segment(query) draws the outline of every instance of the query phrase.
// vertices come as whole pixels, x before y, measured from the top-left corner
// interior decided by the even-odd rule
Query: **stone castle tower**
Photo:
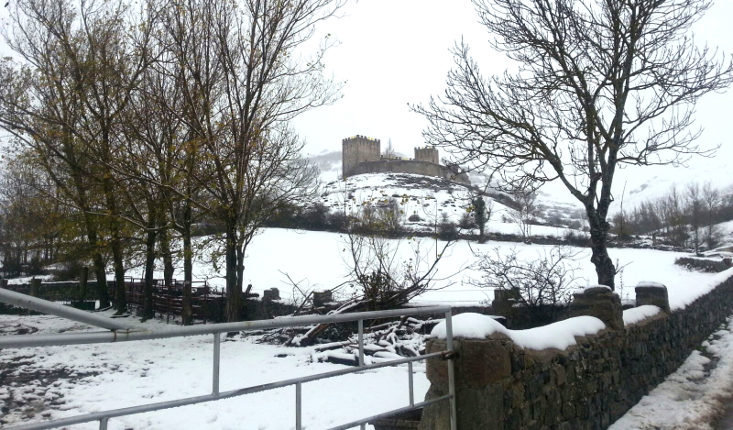
[[[380,139],[375,139],[359,135],[342,139],[342,171],[343,177],[351,176],[353,171],[356,166],[363,162],[376,161],[380,161],[381,147]]]
[[[456,166],[444,166],[439,164],[439,154],[437,149],[433,147],[414,148],[414,159],[404,159],[392,156],[382,156],[380,140],[359,135],[342,139],[342,177],[347,178],[351,176],[368,173],[405,173],[439,177],[464,184],[470,184],[470,180],[466,173]]]
[[[414,159],[417,161],[422,161],[431,163],[435,164],[439,164],[439,159],[438,150],[433,147],[425,147],[423,148],[414,148],[414,155],[415,153]]]

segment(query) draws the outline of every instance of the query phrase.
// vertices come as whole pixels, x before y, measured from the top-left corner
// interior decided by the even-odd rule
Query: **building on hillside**
[[[470,184],[469,176],[457,166],[448,166],[440,164],[438,149],[432,147],[414,148],[414,159],[404,159],[381,155],[381,140],[358,135],[342,140],[342,174],[343,178],[366,173],[410,173],[438,177],[465,184]]]

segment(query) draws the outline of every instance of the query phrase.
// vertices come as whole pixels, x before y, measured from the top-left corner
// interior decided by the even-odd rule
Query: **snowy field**
[[[0,384],[0,405],[5,423],[61,417],[176,398],[206,394],[211,391],[212,336],[205,336],[102,345],[39,348],[23,350],[0,350],[0,371],[12,384]],[[688,424],[711,414],[733,387],[733,320],[709,341],[703,353],[694,352],[680,371],[643,401],[617,424],[615,428],[698,428]],[[252,283],[256,292],[278,286],[283,298],[298,301],[285,274],[306,290],[326,290],[348,280],[345,238],[339,234],[266,228],[253,242],[246,258],[245,283]],[[304,384],[303,420],[307,429],[322,429],[388,410],[408,405],[407,368],[402,366]],[[212,403],[114,419],[108,424],[111,429],[207,428],[220,429],[288,429],[294,427],[294,387]],[[222,343],[221,391],[343,368],[339,365],[319,362],[314,347],[292,348],[257,343],[255,337],[233,337]],[[617,279],[617,290],[625,299],[633,298],[633,287],[644,280],[666,284],[672,309],[682,308],[733,274],[733,269],[719,274],[694,273],[672,264],[680,253],[649,250],[611,249],[609,254],[623,271]],[[460,241],[449,248],[440,264],[434,284],[439,288],[415,299],[413,305],[489,303],[493,296],[492,290],[474,286],[481,274],[473,267],[480,253],[517,251],[522,259],[532,259],[549,251],[553,247],[494,241],[481,245]],[[91,330],[83,325],[48,316],[23,317],[0,315],[0,335],[23,332],[41,334]],[[408,239],[391,242],[400,258],[410,258],[414,246],[420,247],[423,264],[429,264],[441,242],[430,239]],[[588,250],[577,248],[575,257],[577,289],[595,284],[595,275]],[[209,280],[214,286],[223,286],[223,273],[215,272],[203,259],[195,265],[195,278]],[[415,365],[415,398],[422,399],[428,387],[423,364]],[[646,308],[624,315],[628,323],[644,315]],[[336,294],[346,298],[355,292],[345,285]],[[151,330],[163,328],[163,322],[151,321],[144,324]],[[665,407],[677,412],[665,415]],[[97,428],[95,424],[73,428]],[[674,419],[683,424],[666,425]],[[519,339],[531,333],[516,333]],[[708,362],[718,363],[711,369]]]
[[[349,281],[348,245],[344,234],[284,229],[263,229],[259,236],[255,238],[248,250],[245,262],[244,285],[252,284],[255,292],[275,287],[280,289],[280,296],[287,301],[296,301],[302,298],[289,281],[288,276],[304,291],[330,289]],[[489,303],[493,300],[493,290],[476,286],[476,281],[481,281],[481,274],[475,267],[480,254],[498,252],[504,254],[517,250],[520,258],[533,259],[550,252],[554,246],[491,241],[480,245],[475,242],[459,241],[448,248],[439,264],[433,284],[436,290],[427,292],[414,300],[413,305],[432,305],[437,304],[470,305]],[[615,264],[622,269],[617,279],[617,292],[625,299],[634,299],[634,288],[639,282],[650,281],[666,284],[670,297],[670,306],[674,309],[682,308],[719,283],[723,276],[689,271],[673,264],[675,259],[686,254],[673,252],[642,249],[612,248],[609,253]],[[436,246],[441,250],[444,242],[425,237],[389,241],[397,256],[396,261],[406,261],[414,256],[414,249],[419,248],[421,257],[418,262],[424,270],[434,260]],[[572,265],[575,270],[575,284],[579,289],[596,283],[595,267],[590,263],[590,251],[585,248],[568,248],[574,255]],[[213,286],[224,289],[224,272],[214,270],[203,259],[194,266],[194,279],[207,280]],[[346,298],[355,293],[347,284],[335,292],[335,297]],[[133,269],[128,272],[129,276],[142,277],[142,269]],[[183,279],[183,272],[177,272],[176,277]],[[162,278],[162,271],[155,276]]]

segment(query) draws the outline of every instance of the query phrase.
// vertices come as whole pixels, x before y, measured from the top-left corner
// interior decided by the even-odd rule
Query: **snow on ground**
[[[57,418],[184,397],[211,393],[213,335],[170,339],[61,347],[0,350],[0,369],[14,363],[23,363],[22,369],[5,370],[8,381],[17,380],[22,387],[13,387],[12,383],[0,385],[0,408],[11,407],[10,392],[23,397],[24,407],[16,407],[3,414],[4,425],[18,421],[29,410],[39,411],[48,407],[46,417]],[[295,387],[286,388],[219,401],[111,419],[109,429],[157,429],[168,428],[191,429],[289,429],[295,426]],[[407,367],[404,365],[303,384],[303,423],[305,429],[323,429],[409,404]],[[229,390],[339,369],[346,366],[311,361],[313,348],[292,348],[255,343],[253,338],[236,337],[221,342],[221,391]],[[78,332],[94,330],[81,324],[50,316],[16,316],[0,315],[0,334],[9,334],[13,328],[26,328],[39,334]],[[415,399],[422,399],[428,387],[423,362],[415,364]],[[28,380],[22,377],[44,369],[61,376],[56,380],[50,376]],[[163,322],[151,321],[144,324],[151,330],[164,328]],[[98,422],[73,428],[98,428]]]
[[[260,293],[267,288],[278,287],[284,300],[295,301],[303,297],[291,285],[286,274],[304,291],[330,289],[349,281],[348,246],[344,234],[271,228],[264,230],[252,241],[245,260],[244,285],[253,284],[253,291]],[[682,308],[733,274],[733,269],[717,274],[694,272],[674,264],[675,259],[686,254],[682,253],[644,249],[612,248],[609,253],[620,272],[616,281],[616,292],[625,300],[634,299],[634,287],[640,282],[657,282],[667,286],[672,310]],[[482,275],[474,267],[480,255],[497,249],[503,254],[517,250],[519,258],[530,260],[550,252],[554,246],[490,241],[484,244],[459,240],[448,248],[438,266],[438,271],[432,284],[437,288],[425,293],[413,301],[414,305],[448,304],[459,305],[473,305],[490,302],[493,298],[493,289],[476,286]],[[440,250],[445,243],[432,238],[414,238],[388,241],[400,260],[405,261],[415,257],[414,250],[420,248],[419,264],[425,269],[434,260],[437,246]],[[594,267],[590,262],[590,251],[586,248],[569,248],[574,252],[575,284],[578,288],[595,285],[597,281]],[[202,258],[194,266],[194,277],[199,280],[208,279],[211,285],[224,289],[224,270],[216,271]],[[353,294],[354,290],[345,285],[335,293],[336,297],[345,298]],[[142,277],[142,268],[128,271],[129,276]],[[183,274],[179,271],[175,275],[182,280]],[[155,276],[162,278],[162,271]]]
[[[1,425],[51,418],[58,418],[109,409],[136,405],[146,401],[161,401],[210,393],[211,387],[212,335],[113,344],[0,350],[0,365],[8,382],[0,386],[0,408],[4,411]],[[611,427],[616,430],[635,429],[704,429],[733,393],[733,316],[703,345],[703,351],[694,351],[683,365]],[[294,388],[290,387],[259,394],[113,419],[109,423],[109,429],[205,428],[210,429],[289,429],[294,427]],[[304,402],[303,416],[305,428],[322,429],[372,414],[404,406],[408,403],[406,367],[398,366],[305,384],[303,388]],[[255,343],[254,339],[237,337],[222,342],[221,390],[227,390],[338,369],[344,366],[312,361],[313,348],[290,348]],[[1,315],[0,334],[5,335],[18,330],[36,330],[36,334],[83,332],[95,330],[81,324],[50,316],[13,316]],[[423,364],[415,365],[415,399],[422,399],[429,386]],[[472,328],[475,315],[456,316],[456,335]],[[161,322],[151,321],[144,324],[151,330],[165,328]],[[22,397],[22,408],[12,404],[11,392],[16,399]],[[83,429],[98,428],[96,423],[72,427]],[[42,369],[49,371],[38,378],[28,378]]]
[[[694,351],[677,371],[660,384],[610,427],[611,430],[644,429],[679,429],[700,430],[713,429],[711,422],[725,407],[730,407],[733,396],[733,316],[724,326],[703,343],[702,351]]]

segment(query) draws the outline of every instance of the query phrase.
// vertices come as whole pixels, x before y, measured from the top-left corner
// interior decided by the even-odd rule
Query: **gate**
[[[212,389],[210,394],[167,401],[142,404],[137,406],[79,415],[61,419],[25,424],[8,428],[12,430],[48,429],[86,422],[98,421],[100,430],[106,430],[108,421],[112,418],[241,396],[288,386],[295,386],[295,429],[302,430],[302,385],[308,382],[360,372],[371,369],[407,364],[408,372],[409,405],[330,428],[336,430],[358,427],[365,429],[368,422],[400,413],[418,409],[433,403],[447,401],[450,405],[450,429],[456,430],[456,422],[451,308],[446,306],[330,315],[287,317],[278,319],[177,327],[160,331],[151,331],[136,329],[120,321],[0,288],[0,301],[13,305],[74,320],[109,330],[99,333],[40,335],[16,335],[0,337],[0,348],[15,348],[74,345],[119,342],[203,335],[213,335],[212,374]],[[308,326],[315,324],[332,324],[357,321],[358,332],[359,366],[226,391],[219,391],[220,344],[222,333]],[[447,333],[446,350],[414,357],[402,358],[374,364],[364,364],[364,320],[420,315],[441,314],[445,315]],[[449,383],[449,394],[437,398],[416,403],[414,399],[412,363],[434,357],[442,357],[446,361]]]

